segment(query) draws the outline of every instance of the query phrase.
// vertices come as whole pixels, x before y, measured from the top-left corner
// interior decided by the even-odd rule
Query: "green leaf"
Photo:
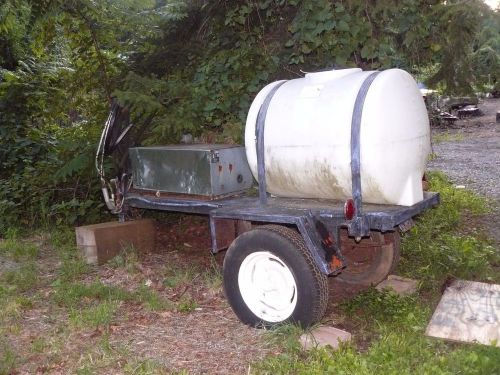
[[[340,20],[337,25],[337,29],[341,31],[347,31],[349,30],[349,26],[348,23],[343,20]]]

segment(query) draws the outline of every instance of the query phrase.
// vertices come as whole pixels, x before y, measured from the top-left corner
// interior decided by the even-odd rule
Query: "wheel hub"
[[[263,251],[251,253],[245,258],[240,267],[238,275],[238,282],[242,298],[249,309],[257,316],[261,319],[268,322],[280,322],[285,320],[290,317],[294,310],[297,303],[297,286],[293,274],[286,264],[279,258],[269,252]]]

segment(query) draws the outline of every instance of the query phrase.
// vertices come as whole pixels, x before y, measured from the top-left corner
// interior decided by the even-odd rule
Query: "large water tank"
[[[351,161],[351,126],[355,102],[363,82],[374,72],[357,69],[342,69],[305,74],[305,78],[274,82],[263,88],[252,103],[247,119],[245,133],[245,145],[248,162],[253,174],[257,180],[256,124],[259,111],[266,97],[276,85],[281,85],[274,94],[268,107],[264,133],[264,154],[267,191],[273,195],[283,197],[345,199],[352,197]],[[368,89],[363,105],[359,138],[360,146],[361,188],[363,202],[409,206],[423,200],[422,178],[430,148],[430,133],[428,116],[424,102],[415,81],[407,72],[396,68],[379,72]]]

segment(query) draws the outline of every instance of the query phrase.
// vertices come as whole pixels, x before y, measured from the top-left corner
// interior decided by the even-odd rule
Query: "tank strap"
[[[267,204],[266,182],[265,171],[265,160],[264,137],[265,123],[270,102],[277,91],[286,81],[282,81],[275,85],[266,96],[259,110],[257,118],[255,130],[256,140],[257,169],[258,171],[259,197],[260,203],[264,205]]]
[[[352,188],[352,194],[355,206],[355,217],[360,217],[362,214],[362,197],[361,186],[360,163],[360,132],[363,108],[366,96],[371,85],[380,72],[378,71],[369,75],[362,84],[358,92],[355,102],[352,116],[351,129],[351,166]]]

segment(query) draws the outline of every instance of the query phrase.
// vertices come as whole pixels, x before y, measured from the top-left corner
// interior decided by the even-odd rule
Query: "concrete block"
[[[77,227],[75,229],[77,246],[80,250],[89,264],[102,264],[119,254],[122,250],[131,247],[135,248],[139,255],[149,252],[154,251],[156,240],[156,228],[155,221],[150,219],[144,219],[136,221],[130,221],[122,223],[118,222],[109,222],[92,225]]]
[[[332,327],[324,326],[320,326],[306,333],[301,336],[299,340],[302,346],[306,350],[313,348],[319,348],[324,347],[328,345],[337,350],[341,342],[347,342],[351,340],[351,333]]]
[[[394,275],[389,275],[388,278],[376,286],[376,289],[380,291],[388,289],[391,290],[397,294],[402,296],[404,295],[408,295],[416,293],[418,288],[418,281],[416,280],[406,278]]]

